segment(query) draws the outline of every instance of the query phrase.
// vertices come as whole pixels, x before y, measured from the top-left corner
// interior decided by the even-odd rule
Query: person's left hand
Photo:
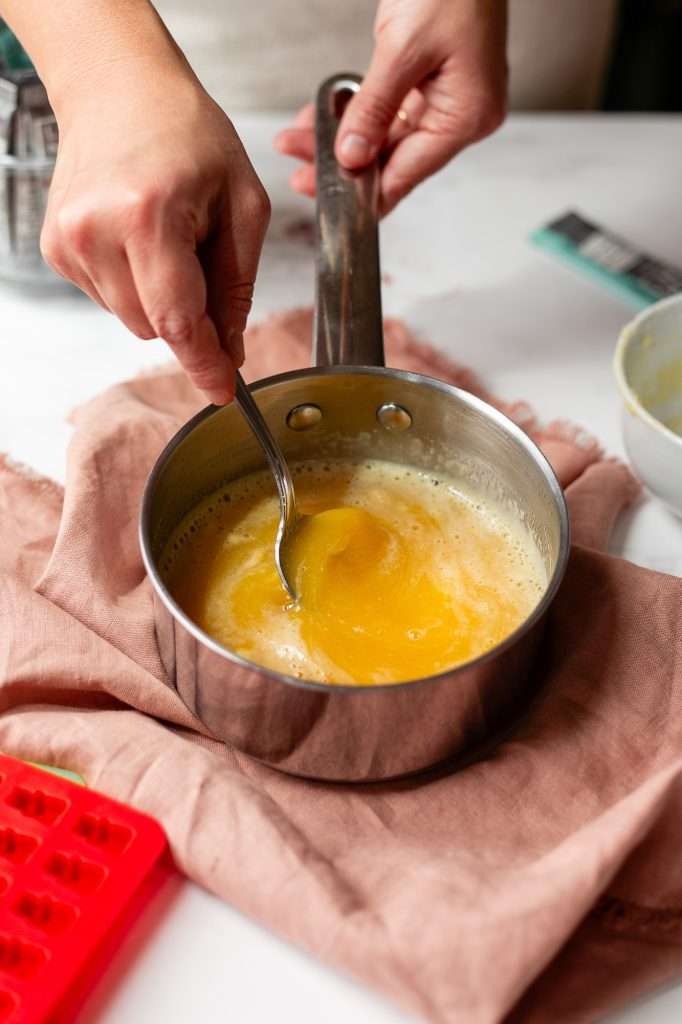
[[[381,214],[386,214],[420,182],[443,166],[464,147],[494,131],[504,118],[506,98],[506,0],[380,0],[375,26],[375,46],[371,63],[361,87],[347,107],[337,132],[336,155],[340,164],[352,171],[368,165],[378,154],[381,162]],[[277,150],[305,162],[290,178],[293,190],[313,197],[315,193],[314,143],[314,109],[311,103],[300,111],[292,126],[279,133],[274,142]]]

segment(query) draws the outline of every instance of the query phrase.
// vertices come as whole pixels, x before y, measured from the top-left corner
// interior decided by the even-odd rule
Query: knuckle
[[[389,102],[383,95],[375,90],[365,92],[362,102],[358,103],[355,113],[355,118],[358,128],[372,132],[390,123],[395,113],[394,105]]]
[[[410,63],[418,51],[419,42],[416,32],[412,30],[403,19],[392,19],[376,26],[375,37],[377,47],[386,61],[390,63],[405,62]]]
[[[195,330],[195,320],[187,314],[177,311],[164,311],[156,313],[152,311],[149,316],[150,324],[156,332],[156,336],[161,338],[173,348],[183,348],[191,343]]]
[[[59,242],[57,234],[51,225],[46,222],[43,227],[40,237],[40,248],[41,254],[46,263],[59,274],[62,264],[62,259],[61,246]]]
[[[120,216],[124,224],[124,231],[126,235],[142,233],[149,233],[157,220],[159,209],[163,206],[164,198],[161,188],[157,186],[150,186],[142,190],[130,190],[121,202]]]
[[[478,128],[481,137],[490,134],[499,128],[505,120],[506,114],[506,100],[504,96],[488,96],[485,101],[479,113]]]
[[[62,242],[71,250],[79,256],[86,256],[92,251],[96,237],[96,231],[92,215],[82,209],[65,206],[57,214],[57,229]]]
[[[208,389],[223,383],[224,371],[220,360],[216,354],[208,352],[200,348],[193,348],[183,356],[181,361],[184,369],[191,377],[196,386],[202,389]]]
[[[128,325],[129,328],[135,336],[141,340],[153,340],[156,336],[150,325],[139,319],[135,320],[129,320]]]
[[[202,390],[211,388],[221,383],[221,376],[215,363],[208,364],[200,362],[195,365],[185,363],[184,367],[186,371],[191,377],[195,385]]]
[[[157,180],[138,184],[127,188],[112,207],[112,217],[124,239],[132,237],[149,238],[156,234],[161,225],[167,228],[172,226],[175,231],[182,232],[192,218],[187,213],[191,206],[191,188],[187,181],[178,173]]]
[[[401,20],[387,22],[376,33],[377,52],[385,66],[391,69],[409,70],[412,74],[418,74],[420,70],[437,63],[437,51],[433,43],[420,25],[407,23]]]
[[[244,198],[244,205],[248,217],[257,223],[266,226],[269,222],[271,214],[271,203],[268,194],[259,182],[249,188]]]
[[[231,282],[227,287],[228,305],[232,311],[236,311],[245,315],[249,313],[251,308],[253,299],[254,285],[252,281]]]
[[[244,318],[248,316],[252,306],[252,301],[250,297],[249,298],[237,296],[238,297],[231,297],[230,305],[233,312],[241,313]]]
[[[486,94],[473,103],[462,117],[461,129],[465,132],[467,137],[473,141],[483,138],[496,130],[504,121],[506,114],[506,103],[504,97],[491,94]]]

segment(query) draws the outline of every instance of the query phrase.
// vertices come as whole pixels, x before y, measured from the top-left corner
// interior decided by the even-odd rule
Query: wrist
[[[88,0],[90,17],[84,23],[83,12],[76,12],[72,24],[66,18],[58,32],[33,55],[38,72],[46,86],[51,104],[60,122],[68,118],[72,110],[97,103],[97,98],[112,94],[112,89],[139,90],[140,86],[174,78],[197,81],[184,56],[152,6],[145,0],[132,0],[113,9],[110,0]],[[75,0],[74,7],[79,7],[83,0]]]
[[[112,103],[124,112],[129,102],[137,104],[142,96],[151,104],[156,98],[161,106],[166,96],[177,94],[180,89],[189,94],[201,87],[187,63],[169,59],[169,55],[161,55],[122,53],[97,60],[93,58],[85,65],[48,76],[46,83],[49,98],[61,129],[65,128],[74,120],[90,112],[90,116],[97,116],[97,111],[111,108]]]

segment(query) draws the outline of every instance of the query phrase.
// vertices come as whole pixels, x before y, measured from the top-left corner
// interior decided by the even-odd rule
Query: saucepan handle
[[[316,166],[317,214],[316,300],[313,345],[313,362],[318,366],[343,365],[384,366],[384,355],[378,229],[379,170],[376,162],[362,172],[349,172],[340,167],[334,155],[334,146],[338,125],[347,103],[360,86],[361,77],[350,74],[337,74],[324,82],[318,91],[316,109]]]

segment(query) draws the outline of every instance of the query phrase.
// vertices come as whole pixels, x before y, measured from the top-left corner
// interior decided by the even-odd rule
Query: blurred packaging
[[[0,71],[8,70],[31,69],[33,65],[28,55],[6,24],[0,18]]]

